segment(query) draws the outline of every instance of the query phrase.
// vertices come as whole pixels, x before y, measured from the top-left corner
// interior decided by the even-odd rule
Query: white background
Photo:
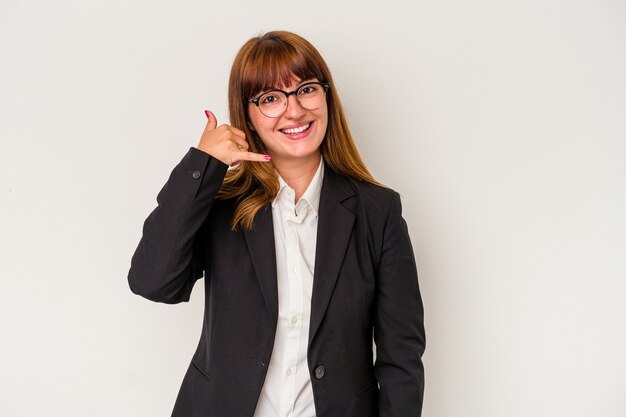
[[[199,339],[203,311],[202,280],[197,284],[190,302],[172,306],[150,302],[131,293],[125,279],[145,218],[156,205],[156,194],[190,146],[196,146],[206,122],[203,109],[212,109],[221,123],[227,123],[227,80],[234,54],[247,39],[263,31],[286,29],[301,34],[318,48],[330,66],[362,155],[377,178],[400,192],[415,251],[426,312],[427,331],[425,417],[626,417],[626,3],[620,0],[559,1],[555,0],[392,2],[194,1],[66,1],[0,0],[0,416],[169,417],[184,373]]]

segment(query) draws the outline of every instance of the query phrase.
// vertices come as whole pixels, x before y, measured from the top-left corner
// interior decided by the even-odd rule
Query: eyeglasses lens
[[[304,84],[297,90],[296,97],[301,107],[308,110],[315,110],[323,104],[325,97],[325,90],[320,84]],[[286,95],[279,91],[271,91],[261,96],[259,100],[259,108],[263,114],[269,117],[280,117],[285,111],[288,104],[288,99]]]

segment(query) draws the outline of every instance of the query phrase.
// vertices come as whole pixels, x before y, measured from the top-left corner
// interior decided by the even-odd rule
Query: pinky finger
[[[240,159],[243,159],[251,161],[259,161],[263,162],[270,161],[272,156],[268,155],[260,154],[252,152],[243,151],[239,153],[240,157]]]

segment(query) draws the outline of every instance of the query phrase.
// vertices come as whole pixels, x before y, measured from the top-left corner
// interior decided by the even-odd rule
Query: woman
[[[145,221],[142,238],[133,257],[128,277],[131,291],[151,300],[166,303],[188,302],[195,280],[205,277],[205,311],[202,335],[182,383],[172,415],[176,417],[243,417],[420,416],[424,382],[422,356],[425,345],[423,311],[413,253],[398,193],[376,182],[365,167],[352,140],[331,74],[320,54],[309,42],[290,32],[276,31],[248,40],[234,60],[229,83],[229,108],[232,125],[218,125],[214,115],[207,110],[208,123],[197,147],[192,147],[173,171],[157,198],[158,205]],[[372,335],[376,344],[376,363],[373,359]]]

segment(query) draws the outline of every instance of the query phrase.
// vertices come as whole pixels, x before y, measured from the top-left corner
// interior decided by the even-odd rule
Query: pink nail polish
[[[271,156],[270,155],[266,155],[264,156],[265,160],[271,160]]]
[[[209,118],[210,120],[210,115],[208,110],[204,110],[205,114],[208,120]]]

